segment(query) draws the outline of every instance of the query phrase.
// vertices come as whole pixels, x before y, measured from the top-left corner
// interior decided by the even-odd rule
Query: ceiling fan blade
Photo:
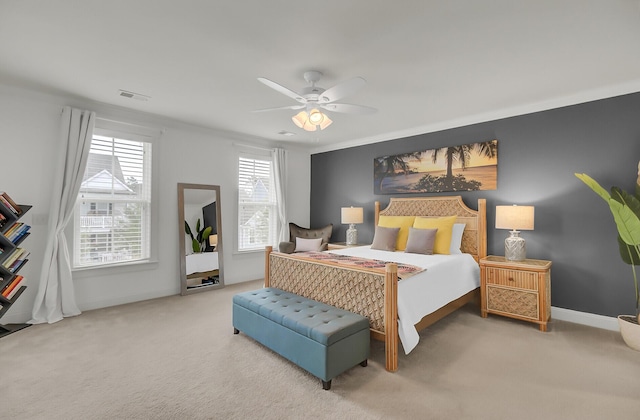
[[[326,90],[320,95],[319,102],[322,103],[329,103],[337,100],[349,95],[353,93],[365,85],[366,81],[361,77],[356,77],[338,84]]]
[[[267,86],[289,97],[294,99],[299,102],[306,103],[306,99],[297,93],[277,83],[265,78],[260,77],[258,80]]]
[[[374,108],[360,105],[333,103],[327,104],[321,104],[320,107],[333,112],[365,115],[376,113],[378,109]]]
[[[254,110],[251,112],[265,112],[279,110],[294,110],[306,108],[304,104],[300,104],[302,105],[296,105],[280,107],[269,108],[263,109]]]

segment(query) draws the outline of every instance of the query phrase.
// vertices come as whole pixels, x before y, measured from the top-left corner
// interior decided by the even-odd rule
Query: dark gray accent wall
[[[592,102],[368,145],[311,155],[311,227],[334,223],[332,242],[344,241],[347,226],[340,224],[340,208],[346,206],[362,206],[365,210],[364,223],[357,226],[360,243],[372,243],[374,228],[374,201],[379,200],[383,209],[388,202],[390,195],[374,195],[373,178],[373,159],[381,156],[498,139],[498,190],[461,193],[464,200],[471,208],[477,208],[477,198],[487,198],[488,254],[504,255],[504,240],[509,231],[495,229],[495,206],[507,204],[535,205],[535,230],[521,232],[527,242],[527,257],[552,260],[552,306],[608,316],[635,312],[634,289],[631,267],[623,263],[619,256],[614,222],[606,204],[573,175],[577,172],[587,173],[607,188],[616,185],[633,192],[640,158],[640,92]]]

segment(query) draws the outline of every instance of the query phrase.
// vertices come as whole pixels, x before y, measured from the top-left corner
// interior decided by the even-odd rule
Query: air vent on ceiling
[[[139,100],[142,101],[148,101],[150,98],[150,96],[144,95],[137,93],[129,91],[123,90],[119,90],[119,95],[126,98]]]
[[[294,135],[296,134],[288,131],[282,130],[283,131],[279,131],[278,134],[289,137]]]

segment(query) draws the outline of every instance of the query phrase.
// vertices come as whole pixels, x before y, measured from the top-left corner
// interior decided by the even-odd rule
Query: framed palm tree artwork
[[[497,190],[497,175],[498,141],[493,140],[474,143],[379,157],[374,159],[374,194],[419,193],[432,193],[454,191]]]

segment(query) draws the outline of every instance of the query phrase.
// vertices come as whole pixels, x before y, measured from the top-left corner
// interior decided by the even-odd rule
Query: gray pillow
[[[421,229],[410,227],[409,233],[405,252],[432,255],[437,229]]]
[[[396,247],[396,242],[398,234],[400,230],[400,227],[395,228],[376,226],[374,237],[371,249],[383,250],[388,251],[395,251]]]

